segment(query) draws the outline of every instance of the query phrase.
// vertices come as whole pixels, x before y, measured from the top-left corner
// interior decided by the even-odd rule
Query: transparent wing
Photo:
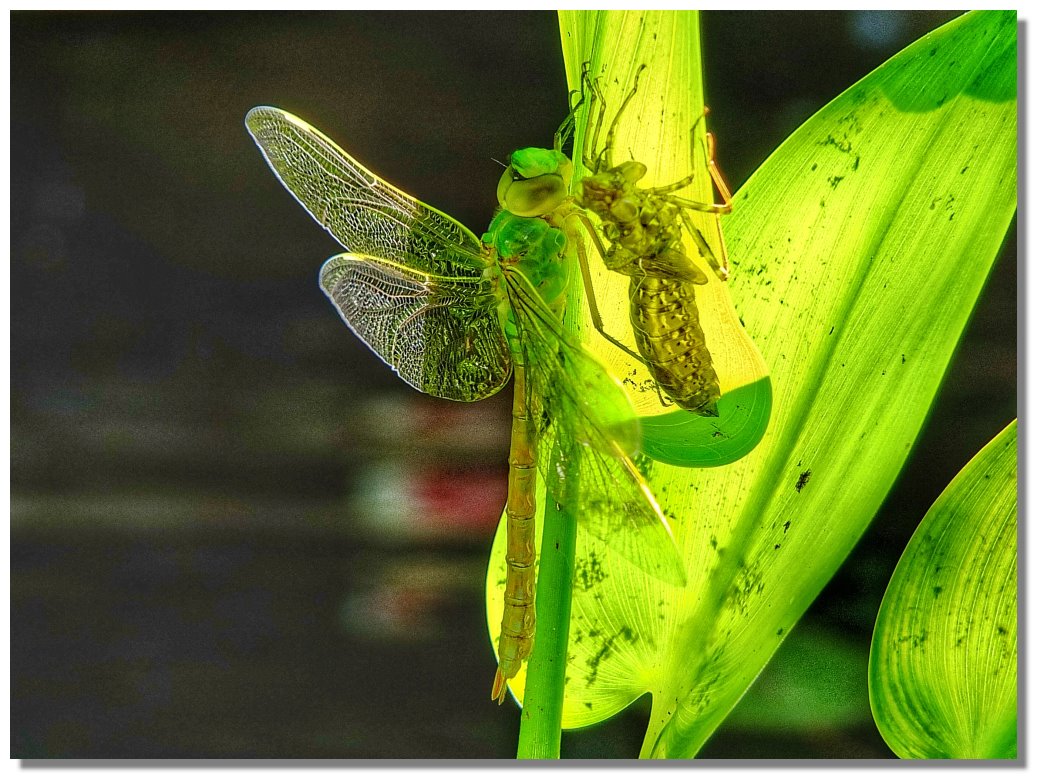
[[[485,266],[479,242],[472,232],[450,217],[420,202],[374,175],[322,133],[291,113],[272,107],[256,107],[246,115],[246,126],[278,178],[318,222],[349,251],[360,255],[389,259],[420,271],[452,277],[474,275]]]
[[[565,334],[561,325],[521,273],[514,268],[504,268],[510,299],[520,325],[532,409],[540,415],[541,425],[539,448],[540,466],[551,492],[559,503],[567,503],[563,475],[579,477],[573,496],[578,523],[624,558],[650,574],[680,586],[686,582],[685,571],[670,526],[649,487],[630,457],[640,445],[639,423],[621,384],[609,375],[601,364]]]
[[[424,393],[463,402],[481,399],[500,390],[509,379],[512,367],[505,338],[496,311],[497,300],[487,279],[470,277],[456,278],[426,274],[382,259],[343,253],[328,260],[320,271],[320,285],[351,329],[406,382]]]

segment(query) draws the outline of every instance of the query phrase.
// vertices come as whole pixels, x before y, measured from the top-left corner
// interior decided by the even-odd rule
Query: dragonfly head
[[[510,163],[500,179],[497,194],[500,205],[512,214],[522,217],[536,217],[553,212],[568,197],[568,188],[572,175],[572,164],[569,158],[559,151],[540,148],[523,148],[511,154]]]

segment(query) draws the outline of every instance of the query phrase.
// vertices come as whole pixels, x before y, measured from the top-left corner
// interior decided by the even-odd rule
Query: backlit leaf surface
[[[905,550],[884,596],[874,631],[869,670],[870,699],[878,728],[890,747],[902,758],[1015,758],[1017,753],[1017,424],[1012,423],[983,449],[955,478],[929,510]]]
[[[841,564],[878,509],[908,455],[991,268],[1016,208],[1016,14],[977,11],[961,17],[910,46],[816,113],[777,150],[736,194],[735,211],[723,221],[733,273],[725,290],[769,370],[774,404],[763,440],[744,458],[716,468],[685,468],[645,459],[641,464],[677,534],[689,578],[686,588],[674,588],[641,573],[585,535],[579,519],[564,726],[579,727],[606,719],[648,691],[654,698],[642,756],[692,757],[749,686],[788,632]],[[561,17],[566,64],[573,88],[583,60],[612,64],[606,79],[617,95],[632,83],[632,69],[645,62],[651,72],[689,74],[673,65],[689,57],[697,19],[692,13],[566,12]],[[687,174],[689,129],[702,110],[701,94],[684,96],[683,84],[653,89],[675,103],[624,118],[619,132],[638,161],[664,161],[655,176],[668,183]],[[493,628],[502,613],[496,575],[503,556],[502,526],[491,556],[488,606]]]

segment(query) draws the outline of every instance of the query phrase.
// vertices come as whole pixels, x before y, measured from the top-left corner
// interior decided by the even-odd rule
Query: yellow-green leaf
[[[1015,758],[1017,754],[1017,426],[1015,420],[968,463],[931,507],[906,548],[887,589],[876,622],[871,651],[869,681],[872,710],[882,736],[898,756],[905,758]]]
[[[824,107],[789,138],[736,194],[734,213],[723,222],[733,274],[726,286],[737,312],[770,371],[774,410],[762,441],[743,459],[716,468],[694,469],[645,460],[640,464],[675,528],[688,575],[686,588],[670,587],[640,572],[585,535],[579,519],[564,725],[575,728],[606,719],[645,693],[653,694],[652,714],[642,756],[692,757],[721,722],[847,555],[882,503],[921,427],[1016,210],[1016,14],[1009,12],[974,12],[959,18],[910,46]],[[604,82],[626,84],[639,63],[671,64],[671,51],[689,52],[693,25],[675,24],[684,17],[619,12],[620,25],[634,24],[645,31],[631,48],[629,39],[581,29],[588,23],[603,32],[614,15],[580,14],[562,17],[568,73],[577,74],[583,60],[614,62]],[[649,163],[664,155],[678,167],[661,171],[662,178],[685,173],[691,117],[702,110],[700,95],[695,106],[645,117],[645,131],[631,136],[633,158]],[[490,618],[499,621],[494,569],[490,574]],[[682,103],[684,84],[655,87]],[[655,35],[656,25],[673,19],[670,36]],[[493,548],[492,564],[503,559],[501,538]]]

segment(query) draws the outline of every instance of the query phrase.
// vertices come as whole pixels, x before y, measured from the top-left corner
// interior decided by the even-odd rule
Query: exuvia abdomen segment
[[[712,416],[717,416],[716,402],[721,396],[719,382],[699,319],[693,285],[681,279],[633,276],[630,282],[630,318],[638,350],[644,359],[650,373],[662,390],[681,408]]]

